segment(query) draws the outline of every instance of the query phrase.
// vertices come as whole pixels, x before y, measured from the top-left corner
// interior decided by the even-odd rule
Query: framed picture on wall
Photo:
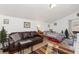
[[[30,28],[31,27],[31,23],[29,22],[24,22],[24,28]]]
[[[9,24],[9,19],[3,19],[3,24]]]

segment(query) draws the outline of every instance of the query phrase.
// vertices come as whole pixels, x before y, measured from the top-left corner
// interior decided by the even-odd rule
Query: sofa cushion
[[[20,46],[22,49],[27,48],[31,46],[32,46],[32,41],[30,40],[22,40],[24,41],[20,41]]]
[[[19,42],[21,45],[24,44],[32,42],[31,40],[24,40]]]
[[[23,38],[23,33],[22,32],[18,32],[18,33],[21,38],[22,40]]]
[[[31,37],[33,37],[37,36],[37,32],[33,31],[32,33],[31,31]]]
[[[30,39],[33,41],[31,42],[35,41],[39,41],[43,38],[39,37],[35,37]]]
[[[24,33],[23,34],[23,39],[26,40],[24,39],[30,38],[30,32],[26,32]]]
[[[14,40],[10,40],[9,44],[10,42],[10,44],[14,43]]]
[[[9,36],[15,41],[15,42],[19,40],[21,40],[21,38],[18,33],[16,33]]]
[[[32,40],[32,46],[37,44],[44,41],[43,40],[41,37],[36,37],[29,39]]]

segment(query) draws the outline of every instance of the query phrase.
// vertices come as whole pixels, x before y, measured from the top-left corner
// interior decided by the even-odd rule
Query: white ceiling
[[[52,20],[56,20],[71,14],[77,11],[79,11],[79,5],[77,4],[58,4],[53,8],[52,9],[48,8],[48,4],[1,4],[0,7],[0,14],[5,15],[18,17],[27,18],[35,20],[40,20],[49,21],[50,22]]]

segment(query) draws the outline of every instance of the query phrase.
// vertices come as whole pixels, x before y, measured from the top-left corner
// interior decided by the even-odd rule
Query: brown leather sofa
[[[39,35],[38,34],[36,31],[30,31],[28,32],[15,32],[10,34],[9,37],[9,41],[8,39],[9,44],[8,49],[9,53],[14,53],[18,51],[20,51],[24,49],[29,47],[33,47],[33,46],[42,42],[43,42],[43,37],[42,37]]]

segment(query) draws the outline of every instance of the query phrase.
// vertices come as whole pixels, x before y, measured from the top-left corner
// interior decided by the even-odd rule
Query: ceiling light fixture
[[[49,4],[49,8],[54,8],[56,5],[57,4]]]

